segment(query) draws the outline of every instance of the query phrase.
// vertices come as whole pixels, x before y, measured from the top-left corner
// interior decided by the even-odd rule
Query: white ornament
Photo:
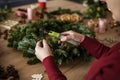
[[[43,76],[42,74],[34,74],[30,77],[34,78],[31,80],[42,80]]]
[[[99,1],[100,0],[95,0],[93,1],[97,3]]]
[[[83,4],[83,6],[88,7],[87,1],[84,1]]]

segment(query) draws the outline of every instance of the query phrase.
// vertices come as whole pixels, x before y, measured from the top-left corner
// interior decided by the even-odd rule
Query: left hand
[[[46,41],[47,40],[43,40],[42,42],[43,46],[41,44],[39,40],[37,43],[35,49],[35,54],[39,60],[41,60],[42,63],[44,59],[49,56],[52,56],[52,53],[50,48]]]

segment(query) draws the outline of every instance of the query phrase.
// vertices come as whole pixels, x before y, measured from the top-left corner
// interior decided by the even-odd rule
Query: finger
[[[64,32],[60,33],[63,35],[67,35],[71,34],[72,30]]]
[[[71,39],[72,38],[68,35],[69,36],[61,36],[60,40],[62,41],[66,41]]]
[[[49,46],[46,40],[44,38],[43,40],[43,47],[48,47]]]
[[[70,37],[68,36],[61,36],[60,39],[62,41],[66,41],[70,39]]]
[[[67,37],[65,36],[61,36],[60,39],[62,41],[66,41],[67,39]]]
[[[37,55],[37,52],[35,50],[35,55]]]
[[[35,50],[36,52],[38,48],[41,48],[40,42],[39,40],[36,44]]]
[[[39,41],[36,43],[36,47],[41,47],[41,41]]]

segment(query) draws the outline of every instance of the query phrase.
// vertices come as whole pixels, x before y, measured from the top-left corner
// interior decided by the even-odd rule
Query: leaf
[[[35,55],[35,50],[31,48],[30,47],[27,51],[27,53]]]
[[[64,55],[62,56],[67,57],[67,55],[66,51],[65,51],[61,49],[57,49],[55,50],[56,54],[60,55],[58,56]]]

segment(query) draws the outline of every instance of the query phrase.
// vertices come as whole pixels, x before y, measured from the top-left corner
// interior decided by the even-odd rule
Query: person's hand
[[[43,63],[43,60],[47,57],[52,55],[51,49],[50,48],[45,39],[44,41],[43,39],[42,44],[40,43],[42,42],[38,41],[35,48],[35,54],[39,60],[41,60]],[[43,46],[41,45],[43,44]]]
[[[77,33],[78,32],[71,31],[67,31],[62,33],[60,33],[66,37],[64,37],[60,40],[63,41],[73,40],[79,43],[80,43],[84,40],[85,36],[85,35]]]

